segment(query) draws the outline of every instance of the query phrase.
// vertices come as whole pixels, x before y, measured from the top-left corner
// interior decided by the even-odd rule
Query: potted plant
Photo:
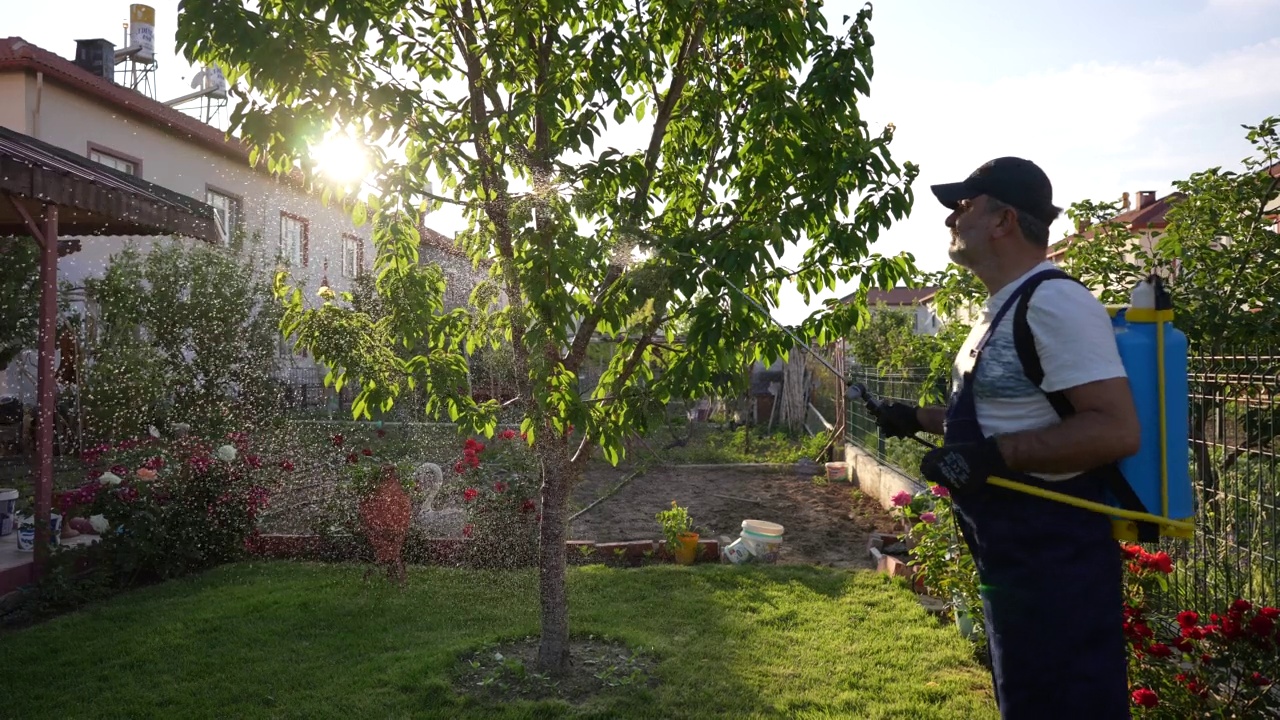
[[[684,565],[690,565],[694,563],[697,555],[699,539],[699,533],[692,531],[692,521],[686,508],[680,506],[673,499],[670,509],[658,512],[656,518],[662,528],[666,541],[666,546],[673,554],[677,563]]]

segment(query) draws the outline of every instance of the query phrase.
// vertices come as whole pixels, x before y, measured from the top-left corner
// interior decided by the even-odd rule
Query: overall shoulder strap
[[[1030,278],[1023,286],[1014,312],[1013,336],[1016,350],[1026,376],[1038,389],[1044,381],[1044,373],[1027,316],[1030,299],[1036,288],[1044,281],[1058,279],[1070,280],[1082,285],[1079,281],[1060,269],[1044,270]],[[1061,418],[1074,414],[1074,409],[1064,393],[1056,391],[1044,393],[1053,408]]]

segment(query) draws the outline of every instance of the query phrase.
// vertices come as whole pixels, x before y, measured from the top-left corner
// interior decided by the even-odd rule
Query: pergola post
[[[37,460],[35,558],[34,571],[36,581],[42,577],[47,565],[50,549],[50,524],[53,478],[53,444],[57,413],[56,381],[54,374],[57,297],[58,225],[59,208],[55,205],[46,205],[40,269],[41,296],[38,332],[39,338],[37,385],[37,405],[39,409],[39,421],[37,439]]]
[[[53,475],[53,443],[56,420],[56,385],[54,371],[57,300],[58,224],[58,205],[44,205],[43,228],[36,222],[17,199],[11,197],[10,201],[24,221],[32,236],[40,247],[40,298],[38,324],[37,399],[37,419],[36,457],[34,579],[43,577],[49,557]]]

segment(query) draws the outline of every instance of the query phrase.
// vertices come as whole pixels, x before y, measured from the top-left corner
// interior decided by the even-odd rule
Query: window
[[[206,188],[206,202],[214,208],[223,237],[224,243],[229,244],[234,234],[239,228],[242,215],[240,198],[231,195],[211,188]]]
[[[344,235],[342,239],[342,274],[344,278],[357,278],[363,270],[363,242],[361,238],[351,235]]]
[[[141,161],[136,158],[90,143],[88,147],[87,156],[91,161],[108,166],[118,171],[133,175],[140,176]]]
[[[307,219],[281,212],[280,241],[280,255],[289,263],[304,266],[308,265],[308,245],[309,225]]]

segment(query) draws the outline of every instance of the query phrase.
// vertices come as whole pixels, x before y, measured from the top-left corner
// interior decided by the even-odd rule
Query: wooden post
[[[34,575],[37,580],[43,576],[47,565],[49,554],[53,469],[53,443],[56,418],[56,391],[54,367],[57,299],[57,271],[58,249],[57,240],[58,206],[46,205],[43,233],[38,233],[36,239],[41,244],[39,330],[37,386],[38,427],[37,434],[37,465]]]

